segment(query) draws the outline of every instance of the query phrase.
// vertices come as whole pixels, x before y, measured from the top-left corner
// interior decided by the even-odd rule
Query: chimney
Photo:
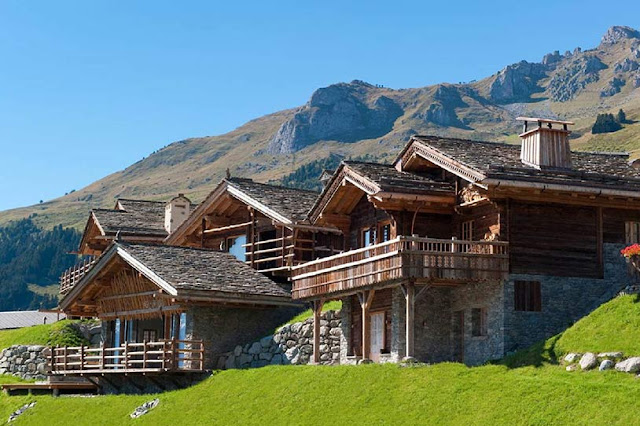
[[[170,200],[165,207],[165,223],[164,221],[165,230],[170,234],[174,232],[189,216],[191,204],[190,200],[183,195],[185,194],[178,194],[178,196]]]
[[[574,125],[573,122],[539,118],[517,117],[516,120],[523,121],[523,133],[519,135],[522,140],[521,156],[521,160],[525,165],[539,169],[571,169],[572,165],[569,138],[571,131],[567,130],[569,125]]]

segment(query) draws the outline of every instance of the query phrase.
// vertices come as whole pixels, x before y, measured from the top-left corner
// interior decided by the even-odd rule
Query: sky
[[[546,52],[595,47],[609,26],[624,25],[640,28],[640,1],[625,0],[609,4],[600,0],[537,2],[533,8],[529,2],[431,1],[240,1],[100,1],[0,0],[0,211],[58,197],[123,168],[174,141],[192,137],[223,134],[258,116],[304,104],[315,89],[339,82],[357,79],[394,88],[419,87],[442,82],[457,82],[483,78],[519,60],[539,61]]]

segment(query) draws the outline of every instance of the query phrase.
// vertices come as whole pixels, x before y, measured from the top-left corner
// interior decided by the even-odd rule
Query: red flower
[[[624,257],[629,258],[633,256],[640,255],[640,244],[636,243],[621,250],[621,253]]]

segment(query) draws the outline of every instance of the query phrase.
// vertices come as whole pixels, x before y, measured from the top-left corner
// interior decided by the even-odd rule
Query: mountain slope
[[[442,84],[420,88],[394,90],[356,81],[329,86],[313,93],[308,103],[300,107],[271,114],[251,121],[231,132],[218,136],[186,139],[164,147],[143,160],[71,194],[41,204],[0,213],[0,223],[37,213],[36,223],[48,227],[58,224],[80,227],[86,219],[88,210],[93,207],[112,207],[116,197],[166,199],[178,192],[184,192],[195,201],[202,200],[229,168],[232,175],[250,177],[262,181],[278,179],[293,172],[304,164],[333,155],[354,157],[368,155],[382,161],[391,160],[412,134],[435,134],[482,140],[517,141],[518,125],[513,119],[519,115],[536,115],[576,120],[573,144],[577,150],[640,150],[640,40],[640,32],[628,27],[612,27],[602,38],[601,44],[594,49],[548,54],[538,63],[519,62],[479,81],[457,84]],[[599,112],[615,112],[622,107],[631,121],[623,130],[611,134],[591,135],[590,128]]]

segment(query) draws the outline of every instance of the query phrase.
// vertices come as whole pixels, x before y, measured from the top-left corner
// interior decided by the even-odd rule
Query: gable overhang
[[[101,237],[105,237],[106,233],[100,224],[95,214],[92,209],[89,215],[80,241],[78,247],[78,252],[81,253],[83,252],[83,247],[89,243],[88,238],[89,240],[89,235],[93,226],[99,231]]]
[[[126,263],[145,277],[160,289],[173,296],[177,296],[178,292],[173,286],[160,277],[138,260],[133,257],[122,247],[118,243],[113,243],[100,257],[96,263],[64,297],[59,303],[60,309],[64,311],[70,307],[83,293],[104,270],[109,266],[118,258],[122,259]]]
[[[398,170],[403,170],[418,158],[425,160],[469,182],[477,185],[486,189],[486,185],[483,181],[488,177],[484,173],[450,157],[439,151],[422,140],[413,137],[401,152],[393,163]]]

